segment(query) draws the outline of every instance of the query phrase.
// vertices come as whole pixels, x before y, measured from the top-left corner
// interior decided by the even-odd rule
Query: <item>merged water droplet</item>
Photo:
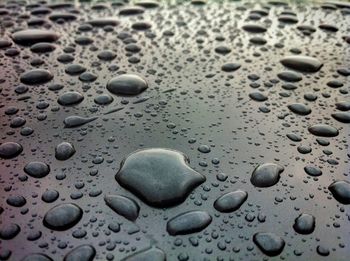
[[[187,156],[180,152],[172,150],[159,148],[152,148],[137,151],[127,156],[121,164],[120,170],[116,175],[116,179],[120,185],[130,190],[143,200],[150,205],[157,207],[169,207],[183,202],[191,191],[200,184],[205,181],[205,177],[188,166],[189,160]]]

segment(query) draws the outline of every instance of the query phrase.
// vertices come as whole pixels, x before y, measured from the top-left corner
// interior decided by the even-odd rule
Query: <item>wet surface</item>
[[[349,179],[350,93],[350,4],[343,2],[314,3],[310,2],[209,2],[197,0],[176,3],[143,1],[84,2],[0,1],[0,112],[1,116],[0,169],[0,260],[39,261],[141,260],[145,261],[176,260],[347,260],[350,253],[350,186]]]

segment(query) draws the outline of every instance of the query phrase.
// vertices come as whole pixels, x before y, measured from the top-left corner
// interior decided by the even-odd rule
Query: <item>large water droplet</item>
[[[20,81],[25,84],[30,85],[36,85],[43,84],[51,80],[53,77],[52,73],[50,71],[43,69],[34,69],[23,73],[20,77]]]
[[[75,154],[76,151],[74,147],[71,143],[65,142],[61,142],[63,143],[58,144],[55,149],[55,158],[59,160],[66,160],[68,159]]]
[[[316,72],[320,70],[320,68],[324,65],[317,59],[312,57],[299,55],[294,55],[296,56],[288,56],[281,59],[281,63],[285,66],[291,69],[297,70],[303,72]]]
[[[94,258],[96,254],[96,252],[95,248],[91,245],[82,245],[73,249],[69,252],[66,255],[63,260],[64,261],[92,261]]]
[[[198,185],[205,181],[205,177],[192,169],[188,166],[189,160],[187,156],[180,152],[172,150],[157,148],[153,148],[136,151],[125,158],[122,163],[119,171],[116,175],[116,180],[124,187],[130,190],[150,205],[157,207],[167,207],[178,204],[185,200],[188,194]]]
[[[134,221],[137,219],[139,212],[140,208],[137,202],[134,200],[130,198],[124,196],[116,195],[106,195],[104,199],[107,205],[117,213],[122,216],[123,216],[129,220]]]
[[[146,81],[139,76],[137,75],[129,74],[125,74],[112,78],[107,84],[107,89],[112,93],[118,95],[136,95],[142,92],[148,88],[148,85]]]
[[[250,180],[253,185],[257,187],[269,187],[274,185],[278,182],[280,178],[280,174],[285,170],[282,166],[272,163],[265,163],[263,164],[258,166],[253,172]]]
[[[311,109],[306,105],[301,103],[293,103],[295,104],[288,105],[288,108],[293,112],[297,114],[302,115],[304,116],[309,114],[311,113]]]
[[[193,233],[198,232],[202,230],[208,226],[211,223],[212,219],[210,215],[207,212],[203,211],[190,211],[178,215],[168,221],[167,226],[167,230],[170,235],[181,235]]]
[[[339,133],[339,131],[335,128],[329,125],[323,124],[317,124],[313,125],[308,128],[309,132],[313,134],[314,135],[324,137],[334,137],[338,135]]]
[[[59,35],[53,31],[49,30],[37,29],[25,29],[27,30],[18,31],[12,34],[12,38],[17,44],[26,45],[30,45],[41,42],[52,42],[56,41],[59,37]]]
[[[79,103],[83,101],[84,97],[81,93],[74,91],[72,92],[67,92],[62,94],[57,100],[60,105],[67,106],[74,105]]]
[[[9,159],[13,158],[17,156],[23,151],[23,147],[19,144],[15,142],[5,142],[0,145],[0,157],[5,159]]]
[[[21,230],[21,228],[16,224],[12,223],[8,225],[2,225],[0,229],[0,239],[7,240],[9,240],[17,236]]]
[[[332,117],[338,121],[344,123],[350,123],[350,112],[337,112],[332,114]]]
[[[26,164],[24,168],[25,173],[26,173],[30,176],[36,178],[42,178],[49,174],[50,170],[50,166],[45,163],[41,162],[31,162],[27,164]]]
[[[269,256],[276,256],[280,254],[283,250],[285,243],[283,239],[279,236],[273,233],[264,232],[260,232],[255,234],[254,233],[253,240],[254,242],[259,248],[263,253]]]
[[[70,203],[63,203],[61,204],[56,206],[52,208],[45,214],[43,222],[45,226],[49,228],[50,229],[60,231],[66,230],[72,227],[79,222],[83,214],[83,213],[82,209],[78,206],[74,204]]]
[[[247,192],[241,190],[237,190],[237,191],[227,193],[219,197],[214,203],[214,205],[215,209],[221,212],[232,212],[240,208],[240,207],[246,200],[248,196]]]
[[[304,214],[300,214],[295,220],[293,227],[296,232],[300,234],[309,234],[313,232],[315,228],[315,217],[309,214],[308,214],[302,213]]]
[[[329,189],[336,200],[343,204],[350,204],[350,184],[349,182],[344,180],[339,180],[341,181],[336,181],[331,184],[328,188]]]

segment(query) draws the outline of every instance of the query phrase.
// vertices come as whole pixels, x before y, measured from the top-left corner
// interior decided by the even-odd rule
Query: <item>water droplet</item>
[[[45,163],[41,162],[31,162],[27,164],[26,164],[24,168],[25,173],[34,178],[42,178],[49,174],[50,170],[50,166]]]
[[[202,152],[203,153],[209,153],[211,150],[209,146],[207,145],[201,145],[198,147],[198,151]]]
[[[30,45],[41,42],[53,42],[59,39],[59,35],[53,31],[49,30],[37,29],[25,29],[27,30],[18,31],[12,34],[12,39],[13,39],[15,43],[23,45]]]
[[[45,214],[43,222],[45,226],[49,228],[50,229],[60,231],[66,230],[72,227],[79,222],[83,214],[83,213],[82,209],[78,206],[74,204],[70,203],[63,203],[61,204],[56,206],[52,208]]]
[[[301,75],[291,71],[285,71],[277,74],[278,78],[284,81],[289,82],[298,82],[302,80],[302,76]]]
[[[58,191],[54,190],[46,190],[42,195],[42,200],[47,203],[51,203],[57,200],[59,196],[59,195]]]
[[[344,123],[350,123],[350,112],[337,112],[332,114],[332,117],[338,121]]]
[[[65,106],[75,105],[78,104],[83,101],[84,97],[81,93],[74,91],[72,92],[67,92],[62,94],[57,100],[60,105]]]
[[[267,30],[264,26],[257,24],[245,24],[247,25],[243,25],[242,29],[248,32],[253,33],[263,33],[267,31]]]
[[[120,23],[118,19],[113,17],[101,17],[91,20],[87,21],[87,23],[95,27],[115,26],[116,26]]]
[[[300,214],[295,220],[293,227],[296,232],[300,234],[309,234],[313,232],[315,228],[315,217],[309,214],[308,214],[302,213],[304,214]]]
[[[58,144],[55,149],[55,158],[58,160],[66,160],[68,159],[75,154],[76,151],[74,147],[71,143],[65,142],[61,142],[63,143]]]
[[[253,185],[257,187],[269,187],[274,185],[278,182],[280,178],[280,174],[285,170],[282,166],[272,163],[265,163],[263,164],[258,166],[253,172],[250,180]]]
[[[238,70],[241,66],[240,64],[236,63],[227,63],[223,65],[222,65],[221,69],[226,72],[232,72]]]
[[[23,147],[19,144],[15,142],[5,142],[0,145],[0,157],[5,159],[9,159],[13,158],[17,156],[23,151]]]
[[[169,207],[183,202],[191,191],[200,184],[205,181],[205,177],[192,169],[188,166],[189,160],[187,156],[180,152],[172,150],[157,148],[151,148],[137,151],[127,156],[122,163],[119,171],[116,175],[116,179],[119,184],[133,192],[150,205],[157,207]]]
[[[280,254],[283,250],[285,243],[283,239],[279,236],[275,234],[266,232],[260,232],[255,234],[254,233],[253,240],[254,242],[259,248],[263,253],[269,256],[276,256]]]
[[[176,235],[180,235],[189,234],[201,231],[205,228],[211,223],[212,219],[210,215],[207,212],[203,211],[190,211],[188,212],[182,213],[169,220],[167,224],[167,230],[169,234],[174,236]]]
[[[350,101],[341,101],[336,103],[336,107],[338,110],[345,111],[349,111],[350,109]]]
[[[7,240],[9,240],[15,237],[20,233],[21,229],[17,224],[12,223],[8,225],[2,225],[0,229],[0,239]]]
[[[138,217],[140,208],[137,202],[134,200],[130,198],[124,196],[116,195],[106,195],[104,199],[107,205],[113,210],[120,215],[125,217],[126,218],[131,221],[135,221]]]
[[[328,188],[334,197],[337,201],[343,204],[350,204],[350,183],[347,181],[343,180],[339,180],[332,183]]]
[[[260,92],[253,92],[249,94],[249,97],[254,100],[260,102],[265,101],[269,98],[266,95]]]
[[[139,94],[148,88],[148,85],[146,81],[139,76],[131,74],[125,74],[112,78],[107,84],[107,89],[112,93],[118,95],[135,95]]]
[[[43,84],[53,79],[53,77],[52,73],[47,70],[43,69],[34,69],[23,73],[20,77],[20,81],[25,84],[30,85],[36,85]]]
[[[94,260],[95,254],[96,256],[96,251],[94,247],[91,245],[81,245],[77,247],[68,252],[64,258],[63,261],[90,261]]]
[[[304,167],[305,172],[309,175],[312,176],[316,176],[314,177],[322,175],[322,171],[318,168],[314,166],[310,165],[308,165]]]
[[[313,73],[319,71],[323,65],[318,59],[312,57],[299,55],[294,55],[296,56],[288,56],[283,58],[280,62],[285,66],[291,69],[297,70],[303,72],[308,72]]]
[[[248,194],[247,192],[241,190],[237,190],[237,191],[227,193],[219,197],[214,203],[214,205],[215,209],[221,212],[232,212],[240,208],[242,204],[247,200]]]
[[[68,117],[64,119],[64,124],[65,128],[73,128],[81,126],[85,124],[93,121],[97,119],[99,117],[93,117],[87,118],[79,116],[68,116]]]
[[[339,133],[339,131],[335,128],[329,125],[323,124],[317,124],[310,126],[308,129],[310,133],[316,136],[327,137],[334,137],[338,135]]]
[[[293,112],[297,114],[302,115],[304,116],[309,114],[311,113],[311,109],[306,105],[301,103],[293,103],[295,104],[288,105],[288,108]]]
[[[17,195],[13,195],[15,196],[9,196],[6,201],[8,205],[15,207],[21,207],[25,205],[26,204],[26,200],[23,196]]]
[[[160,249],[156,247],[150,247],[152,248],[148,248],[135,253],[121,260],[124,261],[164,261],[166,260],[166,256],[164,252]]]
[[[108,94],[103,94],[98,96],[94,99],[94,102],[99,105],[107,105],[113,102],[113,100],[114,100],[112,96]]]

